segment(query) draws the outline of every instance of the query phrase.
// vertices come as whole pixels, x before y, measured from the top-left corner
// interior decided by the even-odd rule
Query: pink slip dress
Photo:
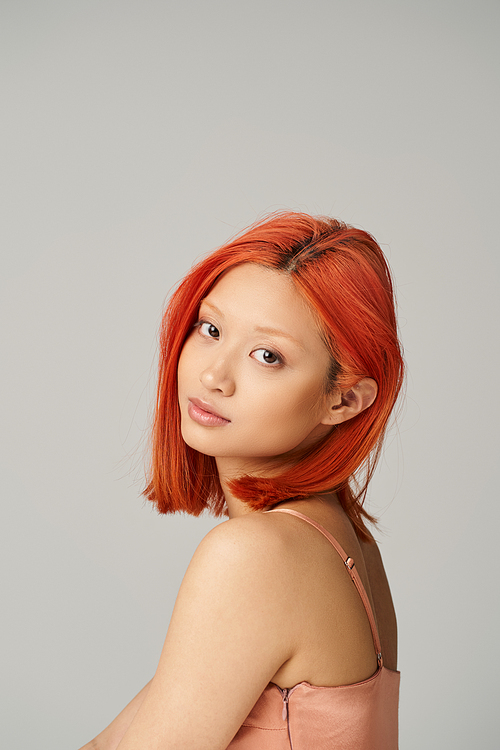
[[[330,533],[315,521],[296,511],[288,509],[274,509],[266,512],[282,512],[297,516],[313,526],[325,536],[341,557],[361,598],[369,620],[379,667],[370,678],[358,683],[333,687],[315,686],[304,681],[290,688],[283,689],[270,682],[226,750],[398,750],[398,709],[400,672],[387,669],[383,664],[379,635],[371,606],[353,559],[349,557]]]

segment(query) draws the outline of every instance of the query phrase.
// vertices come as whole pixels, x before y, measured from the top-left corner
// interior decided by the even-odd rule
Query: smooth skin
[[[339,556],[324,537],[307,523],[288,514],[253,512],[229,492],[228,480],[245,472],[268,476],[288,462],[294,450],[320,440],[336,425],[370,406],[377,394],[376,382],[366,377],[346,393],[325,387],[330,358],[313,315],[286,274],[249,263],[227,272],[201,304],[199,321],[186,341],[178,366],[179,394],[183,437],[193,449],[215,456],[230,518],[212,530],[197,548],[180,588],[155,677],[108,727],[83,750],[225,750],[269,681],[286,688],[303,681],[323,687],[357,682],[372,675],[377,667],[372,638],[365,610]],[[390,592],[376,544],[361,544],[334,493],[279,505],[297,510],[322,524],[353,557],[376,613],[386,667],[396,669],[396,623]],[[224,420],[208,425],[206,414],[218,413]]]

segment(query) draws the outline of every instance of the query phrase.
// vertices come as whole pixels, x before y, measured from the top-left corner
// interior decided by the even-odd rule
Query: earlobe
[[[337,391],[333,393],[331,401],[328,405],[328,411],[322,424],[339,424],[352,418],[371,406],[377,396],[378,388],[376,381],[369,377],[360,379],[352,388],[345,391]]]

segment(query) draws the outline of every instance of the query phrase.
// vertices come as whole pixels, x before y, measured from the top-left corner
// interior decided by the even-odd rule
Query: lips
[[[229,424],[230,420],[217,413],[211,405],[196,398],[190,398],[188,404],[188,413],[191,419],[200,424],[208,426],[215,426]]]

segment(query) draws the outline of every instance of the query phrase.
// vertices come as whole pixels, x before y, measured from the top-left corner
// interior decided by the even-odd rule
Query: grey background
[[[2,653],[1,744],[10,748],[77,748],[104,727],[153,674],[180,581],[193,551],[214,520],[157,516],[141,499],[144,443],[154,385],[157,328],[167,291],[197,258],[266,212],[284,207],[334,215],[371,231],[386,250],[397,280],[402,335],[409,369],[406,400],[372,487],[370,508],[381,514],[381,543],[398,611],[400,634],[401,749],[498,747],[498,583],[497,538],[498,326],[499,4],[493,1],[294,1],[212,2],[5,0],[0,4],[2,133],[1,137],[2,367]]]

